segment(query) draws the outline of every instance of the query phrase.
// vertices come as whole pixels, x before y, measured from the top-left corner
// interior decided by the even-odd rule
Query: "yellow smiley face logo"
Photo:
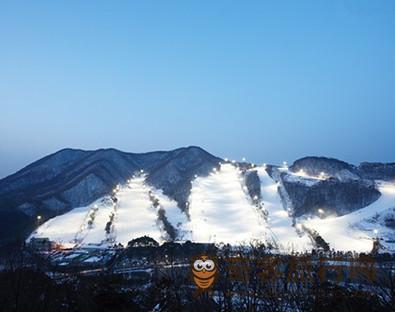
[[[216,271],[217,271],[215,262],[207,257],[208,256],[201,256],[193,262],[192,267],[193,280],[198,287],[203,290],[209,288],[209,287],[214,284]]]

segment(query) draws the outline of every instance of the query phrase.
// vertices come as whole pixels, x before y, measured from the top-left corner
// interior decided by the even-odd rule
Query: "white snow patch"
[[[214,172],[207,177],[199,177],[192,182],[191,194],[189,200],[189,206],[190,222],[187,226],[192,233],[192,240],[198,242],[221,242],[233,244],[247,243],[253,240],[259,240],[264,241],[266,234],[265,230],[266,226],[262,215],[255,206],[251,204],[249,198],[243,190],[241,182],[242,178],[241,174],[237,168],[230,164],[222,164],[219,171]]]
[[[61,244],[72,243],[74,244],[74,239],[76,234],[79,230],[90,208],[89,206],[86,207],[76,208],[69,212],[63,215],[53,218],[49,220],[39,227],[36,231],[32,233],[28,240],[29,240],[33,237],[42,238],[46,237]]]
[[[108,204],[99,205],[99,208],[95,214],[94,222],[91,227],[87,224],[87,220],[85,220],[85,224],[83,226],[83,232],[82,237],[77,238],[82,240],[83,244],[100,244],[105,242],[106,238],[105,226],[110,219],[110,215],[114,210],[114,206],[110,203],[106,203]]]
[[[99,262],[102,258],[95,256],[91,256],[93,257],[90,257],[84,260],[85,263],[92,263]]]
[[[159,242],[163,242],[163,230],[158,219],[157,208],[154,208],[149,198],[149,191],[151,191],[158,197],[161,206],[166,212],[166,216],[168,220],[180,233],[184,234],[182,226],[187,220],[186,215],[177,206],[176,202],[168,198],[161,191],[145,185],[145,175],[140,175],[131,179],[127,185],[117,187],[114,193],[118,200],[116,204],[107,195],[88,206],[74,209],[66,214],[50,219],[33,232],[29,238],[34,237],[47,237],[51,240],[59,243],[63,245],[67,245],[98,248],[102,247],[106,247],[114,243],[121,243],[125,246],[132,239],[146,235],[151,237]],[[108,235],[105,230],[107,224],[110,220],[110,215],[114,215],[112,231]]]
[[[162,235],[157,223],[157,210],[153,207],[148,194],[150,189],[144,182],[146,176],[142,176],[131,179],[127,187],[122,187],[120,191],[117,193],[118,203],[118,207],[115,219],[115,231],[116,241],[121,243],[125,246],[132,239],[147,235],[159,242],[162,242]]]
[[[378,189],[382,195],[378,200],[364,208],[343,216],[337,217],[329,217],[324,219],[316,218],[309,220],[302,221],[306,227],[316,230],[330,246],[336,250],[364,252],[371,252],[373,245],[373,238],[377,236],[374,232],[375,229],[382,233],[388,231],[386,227],[382,227],[378,224],[373,224],[369,219],[386,212],[395,206],[395,185],[390,183],[382,182],[378,182]]]
[[[303,184],[309,187],[310,187],[320,182],[322,179],[315,177],[308,176],[304,175],[299,175],[295,173],[288,171],[288,174],[284,175],[283,179],[288,182],[294,183],[298,183]]]
[[[264,165],[256,168],[261,184],[261,193],[262,201],[264,204],[264,208],[268,213],[268,226],[271,231],[272,241],[273,239],[281,251],[304,251],[312,248],[312,243],[308,235],[302,232],[298,233],[292,224],[292,220],[288,213],[284,208],[282,204],[281,198],[278,192],[278,185],[268,174]]]
[[[181,210],[178,206],[176,201],[171,199],[165,195],[164,195],[162,190],[152,189],[153,194],[159,201],[160,207],[165,210],[165,215],[167,219],[173,227],[177,230],[178,238],[180,240],[186,240],[191,238],[185,226],[187,224],[188,220],[186,213]]]

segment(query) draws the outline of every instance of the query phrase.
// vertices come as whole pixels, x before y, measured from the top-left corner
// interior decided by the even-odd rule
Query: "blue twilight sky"
[[[239,159],[243,156],[252,161],[278,163],[307,155],[326,155],[357,163],[361,161],[395,161],[395,1],[348,0],[318,1],[185,1],[12,1],[0,1],[0,178],[7,175],[35,160],[64,147],[91,149],[111,147],[134,152],[169,149],[190,145],[198,145],[219,156]]]

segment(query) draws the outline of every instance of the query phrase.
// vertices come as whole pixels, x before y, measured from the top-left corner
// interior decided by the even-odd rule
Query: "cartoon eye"
[[[204,264],[202,260],[196,260],[193,265],[194,269],[197,271],[202,271],[204,267]]]
[[[215,263],[211,260],[207,260],[204,262],[204,266],[207,271],[211,271],[214,270],[215,266]]]

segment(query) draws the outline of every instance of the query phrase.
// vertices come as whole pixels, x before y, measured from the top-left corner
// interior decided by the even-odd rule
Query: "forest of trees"
[[[394,311],[395,303],[395,266],[389,267],[385,270],[375,272],[374,280],[368,273],[359,274],[355,279],[340,279],[332,269],[322,278],[320,264],[310,265],[305,261],[307,255],[278,256],[270,254],[264,246],[249,246],[235,250],[225,246],[215,254],[218,272],[214,286],[207,292],[199,291],[194,285],[188,268],[184,270],[172,265],[177,259],[177,255],[173,254],[166,271],[160,268],[146,280],[147,276],[136,275],[131,279],[108,271],[86,277],[78,272],[68,274],[66,278],[59,279],[50,272],[42,260],[17,249],[3,256],[4,269],[0,273],[0,311],[35,311],[39,312],[52,311],[210,311],[329,311]],[[331,260],[341,256],[347,258],[356,256],[334,254],[329,256]],[[391,257],[385,261],[393,264],[395,260]],[[176,251],[167,245],[166,252]],[[319,259],[319,254],[307,256]],[[128,252],[133,256],[133,249]],[[365,254],[361,259],[368,259]],[[276,269],[281,267],[281,272]]]

